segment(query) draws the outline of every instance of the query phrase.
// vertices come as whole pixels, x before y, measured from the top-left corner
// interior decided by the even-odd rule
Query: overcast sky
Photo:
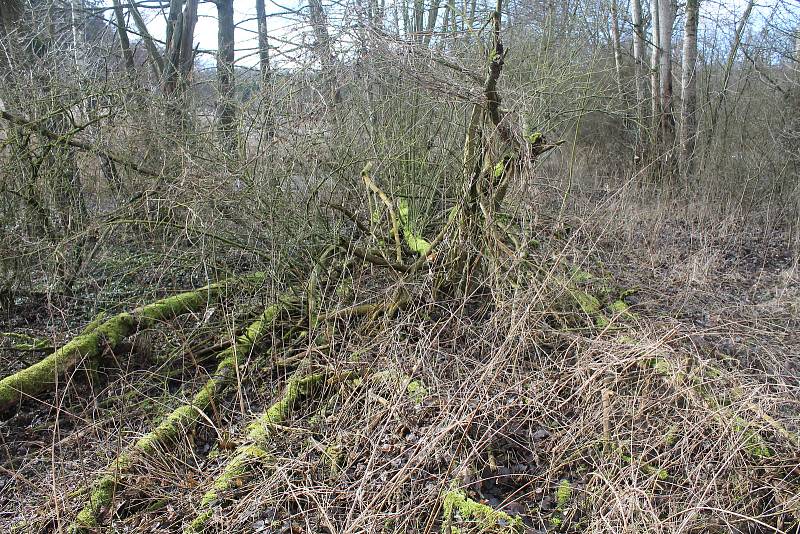
[[[259,62],[255,50],[257,46],[255,0],[235,0],[234,5],[234,16],[237,23],[236,34],[236,52],[237,62],[242,65],[255,65]],[[216,6],[209,2],[201,2],[198,9],[198,20],[195,32],[195,40],[202,50],[217,50],[217,31]],[[297,23],[282,15],[287,11],[286,7],[298,5],[295,0],[290,0],[285,3],[281,3],[281,7],[270,1],[266,0],[266,7],[268,14],[268,27],[270,35],[279,38],[287,37],[287,33],[297,30]],[[160,13],[155,10],[143,10],[143,14],[148,22],[148,28],[154,36],[163,40],[165,35],[166,27],[165,13]],[[214,60],[206,55],[202,60],[208,62]]]
[[[253,66],[259,62],[254,50],[257,44],[255,13],[255,0],[234,0],[235,18],[238,25],[236,31],[237,50],[236,55],[238,64],[245,66]],[[297,39],[301,31],[306,30],[298,21],[298,16],[285,16],[287,9],[293,9],[304,4],[304,0],[289,0],[277,3],[266,0],[266,7],[268,14],[268,26],[270,35],[278,40]],[[216,5],[201,0],[195,38],[202,50],[216,51],[217,38]],[[723,18],[728,20],[740,17],[747,0],[703,0],[701,4],[703,19],[709,26],[714,25],[713,19]],[[800,7],[800,0],[760,0],[750,23],[757,27],[763,20],[761,16],[770,13],[774,5],[781,4],[790,10]],[[147,16],[149,27],[154,36],[163,40],[165,33],[165,15],[152,10],[145,10],[142,14]],[[201,60],[207,63],[213,63],[213,57],[202,55]],[[276,64],[284,63],[273,50],[273,57]],[[279,43],[273,42],[273,46]],[[324,5],[328,3],[323,0]]]

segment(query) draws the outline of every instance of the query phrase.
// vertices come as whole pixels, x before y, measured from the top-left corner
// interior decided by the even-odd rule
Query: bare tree
[[[683,47],[681,86],[681,113],[679,143],[680,168],[684,178],[688,179],[691,171],[697,132],[696,109],[697,38],[700,0],[687,0]]]
[[[740,48],[744,31],[754,6],[754,0],[748,0],[741,18],[736,26],[733,41],[731,44],[724,69],[722,85],[717,101],[711,113],[710,120],[710,125],[708,131],[709,138],[713,135],[716,130],[719,114],[727,95],[736,58]]]
[[[645,33],[642,9],[641,0],[632,0],[633,48],[634,61],[635,65],[634,72],[636,91],[636,104],[637,130],[639,134],[637,142],[636,156],[641,158],[642,137],[643,139],[642,131],[645,127],[646,80],[645,73],[647,67],[645,61],[646,50],[645,45]]]
[[[215,0],[218,16],[218,37],[217,72],[219,91],[219,99],[217,109],[217,116],[220,132],[226,144],[231,144],[236,112],[235,103],[235,28],[233,4],[233,0]]]

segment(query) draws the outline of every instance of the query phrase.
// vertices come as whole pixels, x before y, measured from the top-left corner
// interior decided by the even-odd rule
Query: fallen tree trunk
[[[159,321],[168,320],[182,314],[200,310],[206,306],[209,300],[217,297],[232,284],[251,283],[263,280],[263,274],[259,273],[229,281],[209,285],[197,290],[172,296],[111,317],[92,329],[81,334],[42,360],[29,367],[0,380],[0,414],[8,412],[24,398],[37,395],[50,389],[58,383],[58,378],[68,374],[84,359],[98,359],[106,349],[115,347],[124,339],[139,330],[150,326]]]
[[[111,505],[118,485],[125,474],[130,470],[136,459],[142,455],[151,453],[172,442],[195,426],[204,412],[208,410],[214,398],[219,397],[235,378],[238,355],[248,353],[263,340],[268,330],[282,309],[282,305],[276,304],[266,309],[231,346],[218,355],[219,362],[215,372],[202,388],[195,394],[190,403],[183,404],[161,420],[158,426],[149,433],[136,441],[130,449],[120,455],[107,470],[107,473],[95,482],[87,503],[69,529],[71,533],[83,533],[97,526],[102,512]]]
[[[211,487],[202,498],[198,515],[184,530],[184,534],[195,534],[207,531],[207,524],[213,515],[212,505],[220,499],[220,495],[236,486],[256,465],[262,465],[271,461],[273,457],[267,450],[270,438],[277,427],[285,422],[299,403],[313,396],[315,390],[343,382],[360,380],[360,374],[354,371],[341,373],[315,373],[303,376],[294,376],[288,381],[283,396],[248,426],[244,445],[238,447],[220,475],[216,477]],[[401,385],[407,395],[416,403],[421,403],[427,393],[423,383],[397,371],[387,370],[370,375],[370,380]]]

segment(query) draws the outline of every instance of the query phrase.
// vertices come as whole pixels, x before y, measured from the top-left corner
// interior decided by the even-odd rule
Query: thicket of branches
[[[190,239],[210,239],[208,235],[234,236],[248,248],[261,249],[306,241],[307,235],[267,238],[257,225],[293,232],[307,225],[273,223],[274,210],[297,204],[296,188],[310,194],[312,212],[327,189],[340,196],[363,194],[363,187],[353,185],[366,161],[376,161],[386,187],[395,194],[423,194],[424,200],[411,203],[422,218],[437,215],[445,206],[434,204],[462,185],[462,147],[472,104],[482,102],[488,16],[494,7],[481,4],[307,4],[290,12],[264,13],[255,46],[241,61],[254,67],[234,66],[233,46],[244,39],[229,13],[230,1],[215,6],[220,19],[219,52],[201,50],[191,44],[197,6],[191,2],[94,5],[87,3],[9,2],[3,9],[3,191],[4,295],[42,283],[67,292],[111,236],[125,235],[133,224],[168,233],[169,224],[186,228]],[[695,68],[684,68],[686,11],[693,5],[660,5],[676,19],[667,49],[653,42],[653,6],[614,2],[538,2],[505,6],[506,69],[502,82],[503,106],[524,135],[545,134],[550,141],[567,141],[547,163],[549,185],[569,193],[569,181],[598,176],[592,187],[614,187],[628,178],[663,194],[703,193],[718,201],[750,205],[769,198],[793,217],[796,200],[798,85],[796,11],[781,1],[770,7],[746,3],[738,9],[709,2],[702,4]],[[179,22],[166,36],[149,34],[147,22],[156,16]],[[267,32],[267,18],[280,22],[280,31]],[[691,87],[695,96],[680,95]]]

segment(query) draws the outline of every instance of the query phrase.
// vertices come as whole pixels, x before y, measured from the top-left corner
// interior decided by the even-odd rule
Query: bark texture
[[[696,79],[697,57],[697,36],[699,13],[699,0],[687,0],[682,61],[681,90],[681,114],[679,144],[680,148],[679,152],[681,171],[685,179],[688,179],[692,172],[692,163],[695,147],[697,131],[696,112]]]

